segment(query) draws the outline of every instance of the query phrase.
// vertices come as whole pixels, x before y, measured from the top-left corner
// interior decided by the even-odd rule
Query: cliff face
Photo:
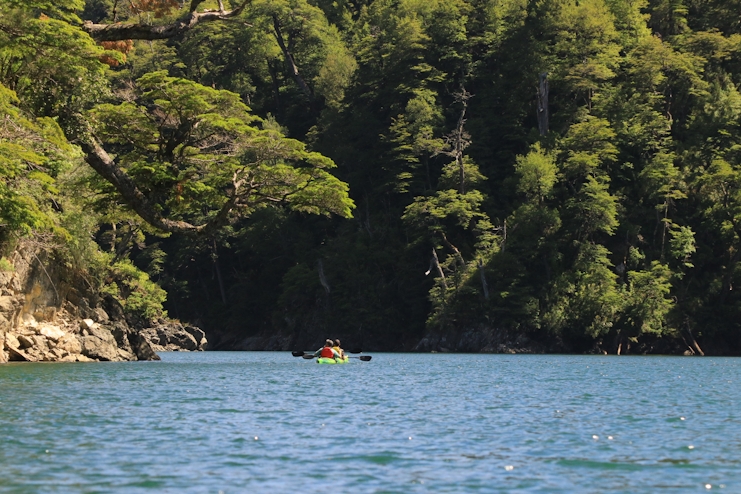
[[[109,295],[101,295],[90,288],[90,283],[81,275],[54,261],[51,254],[26,245],[18,248],[11,257],[12,271],[0,271],[0,363],[11,361],[61,361],[65,362],[159,360],[156,351],[171,350],[203,350],[208,345],[202,330],[172,321],[160,320],[155,327],[147,328],[134,327],[127,321],[122,306]]]

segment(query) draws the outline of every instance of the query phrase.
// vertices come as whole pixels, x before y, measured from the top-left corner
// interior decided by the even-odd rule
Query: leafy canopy
[[[168,76],[163,71],[148,74],[138,79],[134,91],[127,100],[116,104],[101,104],[89,112],[95,134],[116,157],[113,164],[128,175],[157,211],[171,219],[188,222],[195,230],[212,222],[228,223],[271,204],[285,203],[294,210],[317,214],[335,213],[349,218],[354,204],[348,196],[348,186],[329,173],[335,165],[330,159],[318,153],[309,151],[303,143],[285,137],[273,122],[253,116],[237,94],[204,86],[192,81]]]

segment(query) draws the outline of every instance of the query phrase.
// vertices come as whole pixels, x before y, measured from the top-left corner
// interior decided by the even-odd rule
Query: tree
[[[99,96],[107,93],[107,82],[105,78],[105,66],[99,60],[104,57],[118,59],[121,53],[106,50],[98,45],[86,34],[69,22],[75,20],[74,9],[80,6],[80,2],[73,2],[69,9],[53,7],[51,2],[42,1],[20,6],[22,2],[10,2],[11,8],[0,9],[0,82],[17,94],[23,107],[37,115],[61,118],[62,124],[68,122],[71,115],[81,111]],[[60,18],[50,17],[43,12],[55,15]]]
[[[19,101],[14,92],[0,84],[0,113],[4,116],[0,130],[0,240],[7,240],[7,233],[23,234],[38,228],[51,228],[56,225],[50,216],[51,204],[58,206],[55,201],[57,191],[56,178],[60,172],[69,166],[76,156],[74,150],[67,142],[60,128],[53,119],[44,117],[36,119],[26,117],[17,106]]]
[[[618,35],[613,22],[614,17],[603,0],[587,0],[574,3],[566,3],[558,12],[556,20],[555,42],[553,47],[555,71],[554,80],[563,80],[567,88],[580,97],[589,108],[594,94],[594,93],[604,81],[614,78],[619,56],[620,46],[617,42]]]
[[[197,25],[214,21],[223,21],[237,16],[241,13],[251,0],[244,0],[230,10],[226,10],[222,0],[218,1],[219,6],[218,10],[197,10],[206,0],[191,0],[189,7],[183,10],[182,15],[169,24],[129,23],[131,22],[107,24],[94,23],[90,21],[85,21],[82,29],[97,41],[118,41],[130,39],[148,40],[169,39],[186,33]]]
[[[328,23],[322,11],[304,0],[261,1],[257,0],[250,11],[250,20],[262,31],[275,41],[280,50],[287,72],[308,100],[313,101],[317,95],[323,96],[332,104],[339,103],[355,69],[354,59],[345,47],[336,28]]]
[[[558,170],[552,155],[545,152],[539,143],[536,143],[528,154],[524,156],[518,156],[515,165],[515,171],[519,178],[517,187],[518,191],[526,195],[527,198],[539,205],[550,195],[557,180],[557,174]]]
[[[353,205],[347,194],[347,186],[328,172],[335,165],[331,160],[317,153],[308,151],[302,143],[284,137],[272,123],[252,116],[236,94],[203,86],[188,80],[170,77],[161,71],[138,78],[134,99],[120,103],[99,105],[88,114],[92,124],[91,133],[80,140],[89,165],[112,185],[118,195],[148,223],[166,232],[210,234],[259,208],[275,204],[286,204],[296,211],[327,214],[332,212],[348,218]],[[106,150],[105,146],[116,152],[113,158]]]
[[[619,289],[622,299],[621,311],[615,315],[614,332],[616,354],[628,353],[632,344],[645,343],[678,333],[676,322],[670,314],[676,303],[676,297],[671,297],[672,283],[675,276],[669,266],[658,261],[645,263],[645,257],[638,248],[630,247],[626,260],[626,279]]]
[[[551,290],[546,300],[546,309],[543,315],[543,325],[553,333],[563,337],[576,351],[584,351],[592,347],[597,339],[606,336],[610,331],[623,306],[623,299],[618,289],[617,276],[610,268],[609,252],[604,246],[590,243],[579,244],[573,265],[554,280]]]
[[[480,172],[474,161],[463,153],[470,143],[468,134],[465,130],[465,116],[470,94],[462,89],[458,100],[463,108],[454,129],[445,139],[445,144],[438,147],[438,152],[454,159],[444,166],[434,194],[415,197],[413,203],[407,206],[402,219],[433,244],[431,262],[427,274],[434,270],[438,277],[439,285],[433,287],[430,293],[434,308],[430,320],[433,325],[446,326],[450,299],[458,303],[460,311],[467,312],[467,297],[460,297],[463,291],[476,291],[467,289],[478,270],[485,300],[489,298],[488,284],[483,266],[497,249],[498,241],[494,228],[488,216],[482,209],[484,196],[477,186],[486,179]],[[436,251],[441,248],[448,250],[442,262]],[[446,278],[446,272],[452,275],[452,284]]]

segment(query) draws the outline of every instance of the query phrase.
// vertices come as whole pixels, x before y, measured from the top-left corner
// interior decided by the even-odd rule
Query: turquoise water
[[[164,353],[162,362],[75,364],[10,364],[0,366],[0,493],[72,492],[76,493],[183,492],[205,493],[276,492],[477,492],[741,492],[741,359],[717,358],[414,354],[375,354],[371,363],[354,360],[348,365],[323,366],[283,353]]]

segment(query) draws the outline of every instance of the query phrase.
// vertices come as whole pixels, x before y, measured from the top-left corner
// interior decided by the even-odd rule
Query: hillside
[[[64,8],[45,0],[0,0],[0,103],[5,117],[0,139],[0,272],[11,272],[19,243],[31,241],[51,246],[67,266],[147,328],[166,315],[203,328],[212,349],[308,349],[329,337],[341,337],[347,347],[395,351],[741,354],[741,295],[734,288],[741,276],[741,7],[733,0],[578,0],[277,0],[271,1],[73,0]]]

